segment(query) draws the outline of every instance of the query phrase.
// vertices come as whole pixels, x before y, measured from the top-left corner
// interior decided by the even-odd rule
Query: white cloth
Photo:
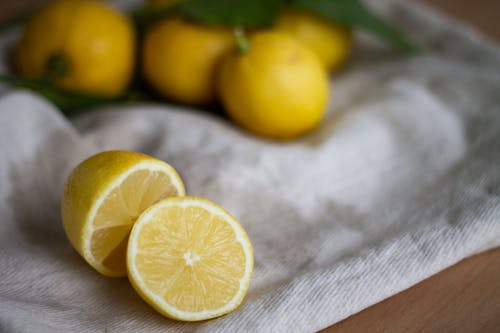
[[[0,99],[0,332],[309,332],[319,330],[411,286],[466,257],[500,245],[500,50],[472,31],[411,2],[374,0],[369,5],[393,20],[428,49],[422,54],[406,58],[361,35],[350,65],[332,78],[332,99],[326,119],[316,131],[299,140],[287,143],[269,142],[244,133],[230,123],[214,115],[172,105],[119,105],[68,119],[47,102],[27,92],[7,92]],[[199,323],[180,323],[162,317],[138,298],[126,279],[105,278],[84,263],[67,241],[60,223],[59,206],[62,185],[69,171],[88,155],[108,149],[125,149],[145,152],[171,163],[183,175],[189,194],[207,197],[224,206],[243,223],[255,247],[255,270],[248,295],[240,308],[225,317]],[[15,32],[5,37],[2,45],[15,38]]]

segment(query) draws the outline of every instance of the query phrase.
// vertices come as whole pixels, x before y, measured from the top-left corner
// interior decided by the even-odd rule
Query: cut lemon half
[[[133,286],[142,298],[162,314],[173,319],[188,321],[204,320],[220,316],[232,311],[240,305],[248,289],[253,268],[253,248],[245,231],[238,221],[218,205],[205,199],[194,197],[177,197],[163,200],[146,210],[139,218],[131,231],[127,253],[127,262],[128,276]]]
[[[168,164],[155,158],[140,153],[124,151],[106,151],[93,156],[84,161],[73,170],[66,181],[61,204],[61,212],[64,229],[72,245],[87,262],[100,273],[107,276],[126,276],[126,252],[128,237],[133,225],[140,214],[151,205],[167,197],[184,195],[185,191],[183,183],[177,172]]]

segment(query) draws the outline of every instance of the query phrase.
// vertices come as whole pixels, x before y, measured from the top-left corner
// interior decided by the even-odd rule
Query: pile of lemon
[[[290,9],[283,12],[272,27],[245,32],[233,28],[207,26],[178,17],[168,17],[151,26],[139,44],[133,25],[128,17],[102,2],[78,0],[58,0],[39,11],[27,24],[16,51],[16,63],[19,74],[32,78],[45,78],[59,87],[106,96],[117,96],[124,93],[134,76],[136,66],[152,88],[170,101],[193,105],[207,105],[219,101],[233,120],[243,128],[257,135],[275,139],[291,139],[310,131],[321,121],[328,98],[328,72],[339,67],[347,57],[351,39],[350,30],[309,13]],[[165,4],[165,0],[151,1],[151,6],[158,2]]]

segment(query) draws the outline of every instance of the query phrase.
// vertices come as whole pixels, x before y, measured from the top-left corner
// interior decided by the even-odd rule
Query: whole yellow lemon
[[[56,85],[69,89],[108,96],[114,96],[123,92],[132,77],[134,65],[135,45],[135,34],[132,26],[127,17],[102,2],[78,0],[60,0],[52,3],[42,9],[30,19],[25,28],[16,51],[16,59],[17,67],[21,75],[33,78],[45,78],[53,81]]]
[[[349,53],[351,45],[351,30],[344,26],[332,22],[314,14],[303,11],[295,10],[285,10],[277,20],[275,28],[292,36],[297,39],[312,50],[319,58],[324,65],[329,70],[334,70],[340,67],[345,61]]]
[[[250,47],[246,53],[236,50],[227,55],[222,61],[218,83],[219,91],[223,103],[229,115],[239,124],[254,134],[275,139],[290,139],[298,136],[314,128],[322,118],[327,100],[328,90],[328,83],[327,74],[321,63],[313,53],[301,43],[286,34],[272,31],[265,31],[252,34],[249,39]]]
[[[166,97],[177,102],[199,105],[214,102],[216,97],[215,81],[217,64],[221,56],[231,48],[234,42],[231,31],[223,28],[210,27],[194,23],[178,18],[169,18],[154,26],[146,35],[143,47],[143,71],[146,79],[156,90]]]

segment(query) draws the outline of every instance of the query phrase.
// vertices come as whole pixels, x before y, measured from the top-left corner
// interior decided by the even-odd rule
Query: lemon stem
[[[57,54],[53,54],[48,58],[46,66],[46,73],[43,79],[50,82],[59,77],[66,74],[69,72],[69,64],[66,58],[63,55],[55,53]]]
[[[234,30],[234,34],[236,42],[236,46],[240,53],[243,54],[249,51],[251,47],[251,44],[246,35],[244,30],[240,27],[236,27]]]

